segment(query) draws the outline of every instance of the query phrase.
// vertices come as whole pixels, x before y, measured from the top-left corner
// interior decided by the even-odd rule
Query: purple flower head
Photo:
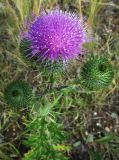
[[[24,33],[24,38],[28,39],[31,43],[30,49],[32,49],[31,56],[31,57],[35,56],[36,58],[36,55],[39,59],[44,60],[48,59],[50,61],[56,61],[60,59],[65,62],[71,59],[76,58],[77,58],[79,54],[80,56],[82,53],[83,44],[89,40],[87,35],[86,28],[83,22],[74,14],[66,12],[64,12],[60,10],[52,10],[54,11],[50,11],[47,15],[47,13],[42,14],[42,15],[35,18],[34,22],[32,22],[28,29],[28,31]]]

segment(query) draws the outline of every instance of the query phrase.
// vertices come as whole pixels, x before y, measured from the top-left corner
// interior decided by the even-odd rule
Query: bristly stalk
[[[59,145],[64,147],[65,137],[66,139],[66,134],[62,129],[62,125],[57,122],[57,113],[52,110],[52,108],[57,102],[57,100],[54,100],[56,101],[52,104],[49,103],[47,106],[40,106],[40,108],[38,109],[39,106],[36,106],[37,111],[33,110],[30,121],[26,124],[27,132],[31,134],[28,134],[28,139],[24,142],[30,149],[24,156],[23,160],[68,160],[64,153],[68,149],[61,151],[57,150],[57,149]]]

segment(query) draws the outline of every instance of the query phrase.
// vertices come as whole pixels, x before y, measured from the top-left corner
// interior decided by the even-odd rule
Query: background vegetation
[[[110,0],[37,0],[1,0],[0,3],[0,160],[21,160],[24,156],[29,160],[40,160],[38,153],[36,153],[35,159],[30,157],[33,152],[34,146],[38,145],[37,143],[41,137],[41,135],[38,137],[38,132],[32,134],[31,130],[37,129],[37,124],[43,124],[44,121],[48,122],[47,126],[43,125],[45,130],[42,128],[43,133],[47,138],[49,132],[45,135],[47,127],[49,131],[54,130],[51,126],[57,126],[58,130],[58,136],[61,132],[63,137],[68,133],[69,138],[61,143],[51,133],[50,136],[55,138],[57,145],[54,146],[56,153],[60,155],[54,159],[58,160],[62,153],[66,156],[60,159],[65,160],[65,157],[72,160],[119,160],[119,74],[118,70],[119,66],[119,16],[119,1],[117,0],[110,1]],[[24,26],[23,25],[23,21],[32,11],[36,14],[39,14],[42,9],[47,11],[52,9],[55,7],[59,7],[64,10],[74,12],[81,17],[85,16],[88,23],[87,25],[93,30],[94,41],[90,44],[85,46],[88,57],[82,57],[80,61],[73,61],[72,63],[68,68],[66,73],[52,79],[41,73],[41,72],[25,63],[22,59],[19,52],[20,32]],[[95,55],[106,55],[115,68],[115,76],[112,84],[104,90],[95,91],[91,92],[83,90],[81,87],[79,78],[80,76],[80,68],[89,57]],[[4,89],[9,82],[17,79],[25,80],[30,83],[33,88],[33,92],[37,95],[38,100],[36,105],[32,100],[30,107],[17,109],[17,111],[7,105],[4,99]],[[42,148],[43,144],[39,144],[41,150],[41,154],[44,158],[45,153],[49,157],[50,157],[49,153],[45,152]],[[34,104],[35,106],[34,116],[37,119],[32,119],[33,115],[32,111]],[[40,138],[37,140],[31,141],[30,137],[34,138]],[[45,138],[42,142],[46,140],[45,145],[49,142]],[[28,147],[24,141],[29,142]],[[45,110],[39,109],[43,107],[46,108]],[[47,160],[52,160],[51,158],[47,158]],[[40,116],[37,115],[40,111]]]

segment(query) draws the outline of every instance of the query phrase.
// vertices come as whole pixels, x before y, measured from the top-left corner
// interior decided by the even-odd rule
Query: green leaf
[[[96,141],[96,142],[103,143],[107,143],[111,141],[112,139],[113,141],[114,135],[112,134],[107,134],[106,136],[97,140]]]
[[[74,143],[73,146],[76,147],[80,146],[82,144],[80,143],[82,142],[78,141]]]
[[[92,134],[89,134],[86,140],[86,142],[93,142],[94,140],[94,138]]]
[[[50,103],[45,106],[42,106],[40,109],[40,114],[41,116],[45,116],[49,114],[52,108],[58,104],[58,102],[62,96],[62,94],[56,99],[55,99],[53,103]]]

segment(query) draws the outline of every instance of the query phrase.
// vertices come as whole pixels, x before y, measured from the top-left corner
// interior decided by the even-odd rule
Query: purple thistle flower
[[[82,54],[82,50],[83,46],[84,43],[89,41],[89,39],[87,35],[86,28],[83,22],[74,14],[66,12],[64,12],[60,10],[55,10],[51,11],[47,14],[45,13],[40,16],[37,17],[31,24],[28,29],[28,31],[24,33],[24,38],[30,40],[32,45],[30,47],[32,50],[30,57],[37,56],[39,60],[43,60],[56,61],[60,59],[65,62],[71,59],[76,58],[80,55]]]

